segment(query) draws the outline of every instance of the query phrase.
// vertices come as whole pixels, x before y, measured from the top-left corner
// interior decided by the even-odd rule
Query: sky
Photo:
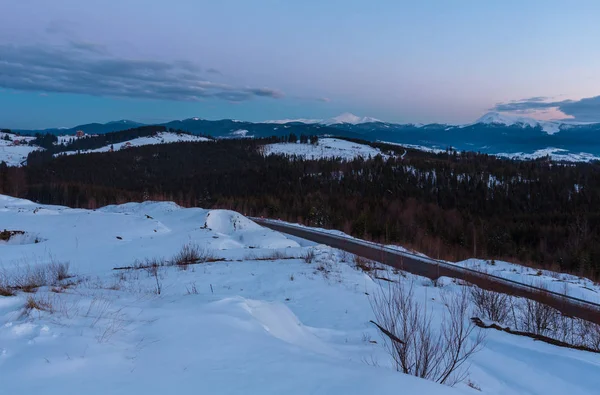
[[[210,119],[228,118],[253,121],[302,118],[330,118],[344,112],[400,123],[470,123],[490,110],[548,119],[565,119],[584,122],[600,122],[600,23],[600,2],[596,0],[313,0],[208,0],[0,0],[0,127],[17,128],[71,127],[83,123],[128,119],[148,123],[195,117]]]

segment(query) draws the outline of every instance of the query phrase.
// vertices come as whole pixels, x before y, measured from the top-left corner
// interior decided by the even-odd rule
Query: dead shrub
[[[13,290],[9,287],[1,283],[0,284],[0,296],[8,297],[9,296],[13,296],[16,294],[14,290]]]
[[[374,268],[374,267],[373,263],[369,260],[360,256],[356,255],[354,257],[354,263],[357,269],[367,273],[371,272]]]
[[[217,260],[210,250],[201,247],[193,243],[189,243],[184,245],[180,251],[171,259],[171,264],[177,266],[185,266],[193,264],[204,263],[209,262]]]
[[[278,260],[289,259],[289,258],[284,252],[276,250],[277,251],[274,251],[270,254],[261,259],[261,258],[258,259],[262,260]]]
[[[510,313],[510,298],[508,295],[483,289],[473,285],[470,289],[470,295],[476,309],[476,313],[482,318],[490,320],[499,323],[505,323]]]
[[[50,312],[53,312],[53,307],[51,301],[48,299],[35,298],[34,296],[29,296],[26,301],[24,306],[22,316],[28,316],[34,310]]]
[[[27,266],[21,271],[15,274],[13,278],[13,287],[17,289],[27,293],[31,293],[36,292],[38,288],[49,284],[48,277],[48,271],[46,267],[40,266]]]
[[[192,295],[192,294],[196,295],[199,294],[197,287],[195,282],[191,282],[189,286],[186,286],[186,290],[188,295]]]
[[[14,296],[16,293],[14,289],[11,286],[8,275],[4,272],[0,270],[0,296],[4,296],[6,297],[10,296]]]
[[[314,260],[316,255],[314,249],[313,250],[312,248],[308,250],[304,256],[304,262],[308,264],[311,264]]]
[[[556,331],[560,314],[556,309],[540,302],[524,298],[518,306],[520,312],[519,316],[520,320],[520,327],[525,331],[539,335],[545,335],[554,333]],[[542,289],[541,293],[546,289],[544,284],[539,284],[538,287]]]
[[[439,328],[434,328],[431,309],[415,300],[412,283],[408,288],[400,281],[396,283],[388,283],[387,291],[382,289],[371,298],[371,303],[376,320],[375,324],[381,332],[385,342],[386,349],[392,358],[398,371],[447,385],[452,386],[468,378],[468,368],[466,364],[470,357],[480,349],[484,340],[483,332],[479,329],[473,339],[471,336],[476,327],[469,318],[469,298],[465,290],[454,296],[444,295],[446,311]]]
[[[70,262],[57,262],[53,261],[48,267],[49,275],[52,280],[51,282],[55,284],[63,281],[72,277],[72,276],[69,272]]]

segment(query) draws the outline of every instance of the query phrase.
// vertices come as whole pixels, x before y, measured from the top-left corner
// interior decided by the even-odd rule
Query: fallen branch
[[[550,344],[561,347],[579,350],[597,353],[600,353],[600,351],[586,346],[580,345],[574,345],[555,339],[545,336],[528,332],[518,331],[513,330],[508,327],[502,327],[494,323],[487,325],[478,317],[470,318],[474,324],[480,328],[487,329],[493,329],[515,335],[527,337],[531,338],[537,341],[541,341]]]
[[[377,323],[372,320],[369,321],[374,324],[379,330],[393,341],[397,342],[401,344],[405,344],[405,342],[400,339],[396,336],[381,326]]]

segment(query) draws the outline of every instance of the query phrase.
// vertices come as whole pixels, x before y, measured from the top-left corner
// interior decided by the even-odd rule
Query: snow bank
[[[178,252],[184,244],[192,243],[204,246],[208,250],[218,250],[252,249],[255,253],[276,248],[300,247],[297,243],[276,232],[261,227],[235,212],[220,210],[211,211],[198,208],[185,209],[171,202],[147,202],[108,206],[97,210],[72,209],[59,206],[39,205],[26,200],[0,195],[0,223],[3,228],[23,231],[45,242],[28,245],[21,243],[0,246],[0,268],[23,265],[27,262],[42,264],[49,262],[51,258],[60,256],[62,260],[71,262],[72,267],[87,273],[103,273],[116,267],[132,265],[135,261],[147,258],[170,258]]]

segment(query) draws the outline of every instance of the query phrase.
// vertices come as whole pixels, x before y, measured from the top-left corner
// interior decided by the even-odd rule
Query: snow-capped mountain
[[[294,123],[313,124],[317,124],[322,122],[322,120],[320,119],[283,119],[279,120],[271,120],[265,121],[262,123],[269,124],[281,124]]]
[[[540,126],[542,130],[551,135],[559,132],[564,122],[560,121],[545,121],[532,118],[505,114],[497,112],[489,112],[478,119],[475,123],[494,124],[505,125],[509,126],[514,125],[520,125],[524,127],[528,126],[534,128]]]
[[[343,124],[350,124],[354,125],[366,123],[383,122],[375,118],[369,117],[360,117],[350,113],[343,113],[343,114],[325,121],[322,123],[326,125]]]
[[[289,119],[273,120],[265,121],[262,123],[271,124],[283,124],[292,123],[315,124],[332,125],[345,124],[356,125],[366,123],[383,122],[383,121],[370,117],[361,117],[348,112],[346,112],[335,117],[324,120],[322,119]]]

